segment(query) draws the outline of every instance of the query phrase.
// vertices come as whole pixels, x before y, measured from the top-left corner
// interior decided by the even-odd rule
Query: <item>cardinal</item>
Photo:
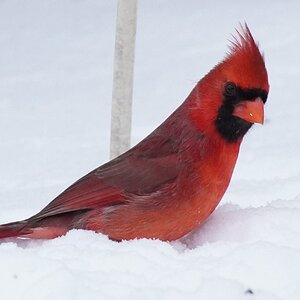
[[[37,214],[25,220],[6,224],[0,226],[0,238],[17,237],[36,239],[52,239],[63,235],[72,229],[81,229],[90,230],[107,235],[110,239],[118,241],[139,238],[150,238],[171,241],[181,238],[205,221],[218,205],[229,184],[243,138],[254,123],[264,124],[264,105],[267,99],[269,88],[268,77],[263,56],[246,23],[241,28],[231,42],[230,49],[225,58],[198,82],[185,101],[157,128],[142,141],[125,153],[92,171],[77,181],[58,196]]]

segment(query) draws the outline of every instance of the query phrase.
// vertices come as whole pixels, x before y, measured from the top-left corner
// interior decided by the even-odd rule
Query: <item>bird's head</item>
[[[248,26],[245,24],[231,42],[230,51],[222,62],[215,66],[196,86],[191,95],[191,107],[192,118],[195,123],[200,129],[208,134],[216,135],[224,139],[230,143],[241,141],[242,138],[254,123],[258,123],[263,124],[264,118],[264,105],[267,99],[269,88],[268,77],[263,56],[260,52],[258,46],[254,40]]]

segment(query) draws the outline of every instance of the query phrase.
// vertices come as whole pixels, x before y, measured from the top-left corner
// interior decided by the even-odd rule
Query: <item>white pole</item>
[[[136,29],[137,0],[118,0],[115,45],[114,68],[112,102],[111,133],[110,157],[113,158],[121,154],[130,148],[131,124],[132,97],[133,85],[134,53]]]

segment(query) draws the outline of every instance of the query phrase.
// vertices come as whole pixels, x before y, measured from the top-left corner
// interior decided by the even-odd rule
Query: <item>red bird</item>
[[[182,105],[155,130],[147,137],[127,152],[94,170],[73,184],[37,214],[26,220],[7,224],[0,226],[0,238],[13,237],[20,237],[38,239],[50,239],[63,235],[71,229],[86,229],[105,234],[114,240],[127,240],[137,238],[153,238],[168,241],[175,240],[185,235],[207,219],[217,206],[228,186],[238,156],[240,145],[244,136],[254,123],[264,123],[264,103],[266,102],[269,88],[267,73],[263,57],[246,24],[230,46],[230,53],[203,78],[199,81]]]

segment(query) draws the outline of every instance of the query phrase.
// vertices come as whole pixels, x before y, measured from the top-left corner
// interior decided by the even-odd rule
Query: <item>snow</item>
[[[0,265],[1,299],[227,299],[234,300],[243,299],[268,300],[281,299],[300,300],[300,154],[299,116],[300,38],[299,1],[216,1],[187,1],[174,0],[152,1],[140,0],[138,9],[132,143],[136,143],[164,120],[184,99],[198,80],[225,56],[227,40],[239,22],[246,20],[265,54],[271,87],[266,109],[266,122],[264,126],[255,126],[244,140],[231,184],[221,203],[205,224],[180,241],[169,243],[153,240],[139,240],[117,243],[100,234],[75,230],[62,237],[49,241],[8,240],[0,243]],[[0,154],[0,223],[25,218],[37,212],[59,193],[77,179],[109,158],[110,113],[116,8],[116,1],[9,0],[0,2]]]

